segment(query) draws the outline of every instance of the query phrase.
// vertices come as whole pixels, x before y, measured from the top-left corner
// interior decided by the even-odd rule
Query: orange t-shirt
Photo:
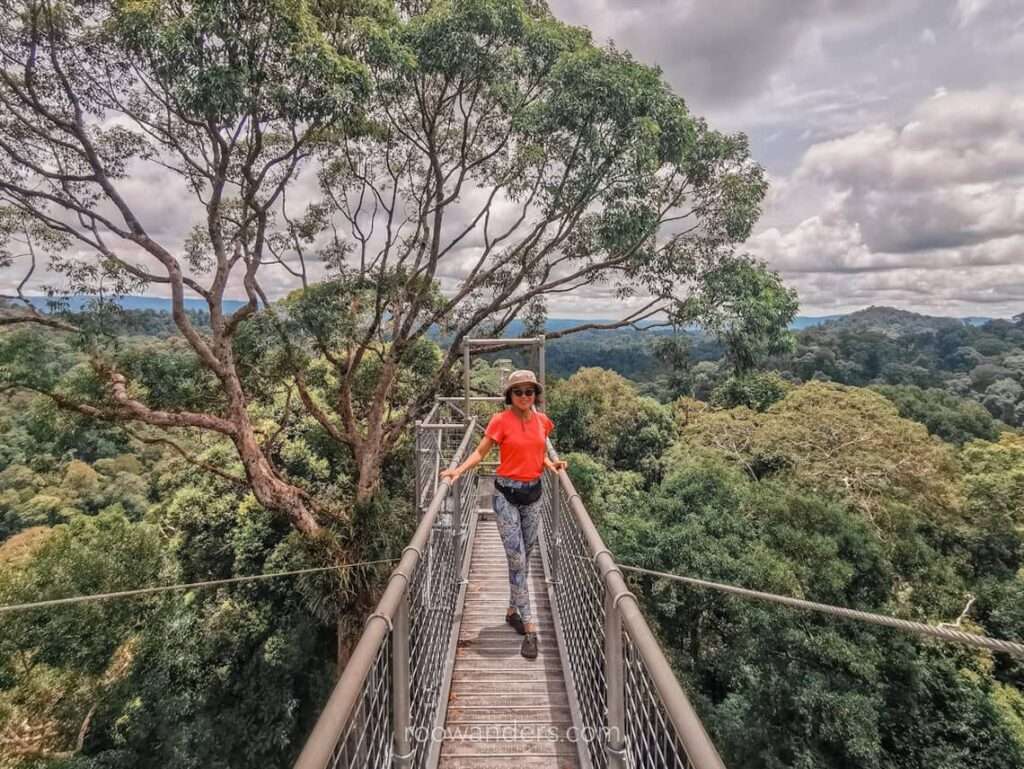
[[[535,411],[525,423],[510,409],[505,409],[490,419],[485,434],[500,447],[500,462],[496,474],[515,480],[530,482],[540,477],[544,467],[543,461],[546,454],[546,439],[554,427],[553,422],[543,413]]]

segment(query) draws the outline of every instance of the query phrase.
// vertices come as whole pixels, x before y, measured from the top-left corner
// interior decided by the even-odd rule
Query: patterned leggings
[[[510,607],[517,610],[524,623],[528,623],[532,621],[528,584],[530,554],[537,543],[538,531],[541,513],[541,500],[527,506],[517,506],[510,503],[501,493],[496,491],[493,500],[493,505],[496,515],[496,521],[506,554],[508,563],[510,590]],[[498,476],[496,480],[506,487],[522,487],[530,484]]]

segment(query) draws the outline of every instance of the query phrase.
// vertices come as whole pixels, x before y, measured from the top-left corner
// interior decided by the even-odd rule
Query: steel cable
[[[0,613],[5,613],[70,604],[100,601],[163,592],[209,587],[227,584],[246,582],[330,571],[341,569],[383,564],[397,562],[399,558],[393,558],[324,567],[319,567],[238,577],[181,584],[156,586],[123,591],[87,595],[10,605],[0,606]]]
[[[793,608],[808,610],[909,632],[1017,656],[1024,657],[1024,644],[989,637],[940,626],[906,620],[886,615],[882,615],[753,590],[715,582],[672,574],[619,563],[621,569],[667,579],[748,598],[775,603]]]

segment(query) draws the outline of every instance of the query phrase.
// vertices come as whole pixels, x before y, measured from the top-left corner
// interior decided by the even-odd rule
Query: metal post
[[[465,394],[464,411],[464,420],[468,423],[470,416],[471,377],[470,376],[470,346],[468,342],[463,342],[463,349],[464,377]]]
[[[545,337],[543,334],[538,337],[539,348],[538,346],[538,378],[542,389],[545,394],[547,393],[546,386],[546,370],[545,347]],[[543,404],[537,410],[544,411]]]
[[[449,495],[449,499],[452,503],[451,524],[453,528],[454,558],[454,570],[456,581],[462,581],[462,555],[463,551],[461,501],[466,479],[461,477],[456,479]]]
[[[422,423],[418,420],[415,424],[414,441],[414,507],[417,517],[422,513],[422,494],[421,487],[423,482],[422,439]]]
[[[561,546],[561,512],[562,512],[560,487],[557,475],[550,473],[551,502],[554,526],[551,534],[552,538],[551,559],[551,578],[553,582],[559,582],[559,570]]]
[[[609,769],[626,769],[625,752],[625,703],[624,654],[622,638],[622,620],[614,596],[606,587],[605,594],[605,679],[607,688],[606,701],[608,714],[606,748]]]
[[[414,753],[410,737],[410,704],[411,700],[410,677],[410,617],[408,593],[407,589],[400,601],[393,621],[392,644],[392,691],[394,731],[393,736],[393,765],[398,769],[406,769],[411,766]]]

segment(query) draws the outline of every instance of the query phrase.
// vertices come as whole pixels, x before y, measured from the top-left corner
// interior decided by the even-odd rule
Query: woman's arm
[[[464,462],[454,469],[446,469],[440,473],[441,480],[452,482],[466,472],[474,467],[486,458],[495,443],[490,437],[485,436],[481,441],[478,446],[467,458]]]

